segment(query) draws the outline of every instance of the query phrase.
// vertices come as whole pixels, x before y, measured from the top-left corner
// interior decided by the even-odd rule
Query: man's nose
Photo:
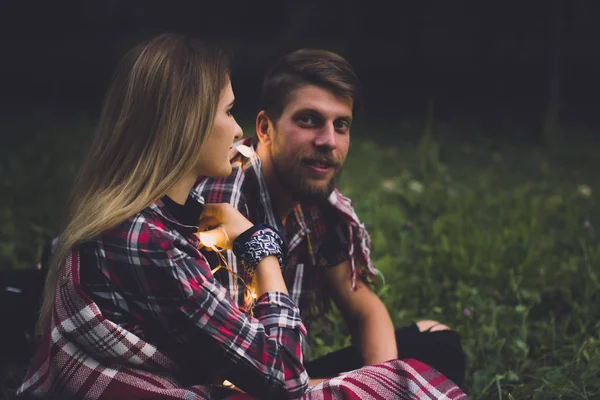
[[[321,130],[319,131],[315,141],[315,145],[319,147],[326,147],[332,149],[336,149],[336,132],[332,122],[331,124],[325,124]]]

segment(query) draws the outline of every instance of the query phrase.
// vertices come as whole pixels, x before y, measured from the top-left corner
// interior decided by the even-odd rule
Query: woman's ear
[[[256,118],[256,131],[258,138],[260,142],[266,145],[270,145],[272,141],[273,126],[271,121],[263,109],[258,114]]]

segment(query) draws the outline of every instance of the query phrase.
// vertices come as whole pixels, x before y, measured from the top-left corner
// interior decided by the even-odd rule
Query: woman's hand
[[[232,249],[233,243],[238,236],[254,225],[236,209],[227,203],[222,203],[216,204],[212,204],[205,204],[199,223],[200,240],[207,248],[211,248],[211,245],[227,249]],[[258,262],[255,272],[255,295],[260,296],[267,292],[281,292],[288,294],[287,288],[281,272],[280,264],[275,256],[267,256]],[[203,235],[210,235],[206,238],[213,242],[210,244],[203,241]],[[211,230],[204,231],[207,227]]]
[[[215,203],[213,204],[205,204],[202,212],[200,216],[199,229],[199,233],[207,234],[216,239],[216,246],[227,249],[232,249],[233,243],[238,236],[245,231],[254,225],[236,209],[227,203]],[[207,231],[204,229],[210,229]]]

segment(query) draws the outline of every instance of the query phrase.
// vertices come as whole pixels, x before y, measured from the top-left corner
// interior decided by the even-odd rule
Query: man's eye
[[[301,125],[311,125],[311,126],[315,124],[315,120],[312,116],[306,115],[302,116],[298,116],[297,120]]]
[[[340,121],[336,121],[334,124],[334,126],[336,130],[342,132],[346,132],[349,128],[350,124],[346,121],[342,120]]]

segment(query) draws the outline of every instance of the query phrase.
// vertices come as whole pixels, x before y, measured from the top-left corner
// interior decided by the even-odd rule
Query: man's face
[[[290,96],[289,100],[274,128],[270,150],[274,171],[280,184],[291,193],[294,200],[304,202],[319,202],[327,199],[336,186],[336,182],[348,152],[350,140],[350,127],[352,120],[352,100],[338,97],[328,90],[312,85],[307,85],[295,90]]]

